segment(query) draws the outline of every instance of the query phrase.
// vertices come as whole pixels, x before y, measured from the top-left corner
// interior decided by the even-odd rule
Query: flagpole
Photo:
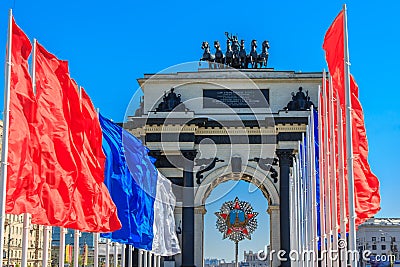
[[[0,211],[0,253],[4,253],[4,240],[5,228],[3,227],[5,224],[5,205],[6,197],[7,175],[8,153],[8,143],[9,121],[10,97],[11,75],[12,45],[12,11],[10,8],[9,13],[8,42],[5,75],[4,103],[3,124],[2,149],[1,156],[1,177],[0,188],[1,186]],[[3,263],[0,259],[0,267],[2,267]]]
[[[319,87],[319,100],[321,100],[321,103],[319,103],[318,118],[319,131],[318,131],[320,147],[319,148],[319,169],[320,191],[320,220],[321,250],[321,254],[326,250],[326,245],[325,241],[326,237],[325,218],[325,186],[323,166],[323,157],[324,151],[323,153],[324,146],[322,145],[323,141],[322,134],[322,127],[323,105],[321,97],[320,98],[321,92],[321,87]],[[326,259],[324,255],[321,255],[322,261],[321,264],[322,266],[326,266]],[[323,86],[326,86],[326,81],[325,70],[323,73]]]
[[[346,240],[346,221],[347,223],[346,214],[346,203],[345,188],[344,169],[344,165],[343,142],[343,130],[342,111],[340,105],[340,101],[338,97],[337,99],[338,133],[338,166],[339,184],[340,206],[340,235],[342,240]],[[341,266],[346,266],[346,259],[341,252],[342,257],[341,258]],[[340,249],[343,251],[346,247]]]
[[[25,213],[24,212],[23,218],[24,224],[23,228],[22,243],[22,252],[21,263],[21,267],[27,267],[28,256],[28,252],[29,248],[28,245],[29,239],[30,219],[30,218],[29,214]],[[36,51],[36,39],[33,39],[33,48],[32,61],[31,68],[32,86],[33,92],[35,95],[36,90],[35,75],[35,71]]]
[[[310,168],[311,170],[312,192],[312,217],[313,239],[313,249],[314,253],[317,253],[318,249],[318,245],[317,216],[317,202],[316,179],[316,175],[315,148],[315,138],[314,134],[315,130],[314,119],[315,121],[314,114],[314,106],[311,106],[311,113],[310,118],[311,116],[310,131],[310,140],[311,164]],[[317,261],[313,259],[313,266],[316,267],[317,265]]]
[[[345,94],[346,116],[346,147],[347,153],[348,187],[349,218],[349,236],[348,249],[352,252],[356,252],[356,228],[355,221],[356,217],[355,208],[354,176],[353,157],[353,149],[352,126],[352,107],[351,102],[350,79],[350,68],[348,43],[347,20],[347,9],[346,4],[343,5],[344,17],[344,68]],[[351,267],[357,267],[357,261],[354,256],[350,260]]]
[[[65,253],[66,249],[65,248],[65,239],[66,229],[62,227],[60,227],[60,239],[59,256],[59,267],[64,267],[65,257]],[[96,265],[95,267],[97,267]]]
[[[293,249],[297,250],[298,251],[300,250],[299,243],[300,238],[299,237],[299,228],[298,213],[299,207],[297,199],[298,194],[297,189],[297,179],[298,175],[297,170],[298,155],[296,155],[296,157],[293,161],[293,174],[291,178],[292,183],[291,184],[291,196],[289,196],[290,200],[291,210],[291,214],[292,218],[290,219],[291,223],[292,235],[296,237],[297,238],[292,238],[290,239],[292,243]],[[297,263],[293,263],[293,265],[297,265]]]
[[[98,267],[98,263],[99,249],[99,233],[94,233],[94,267]]]
[[[145,249],[143,252],[143,267],[148,267],[148,257],[147,255],[148,253]]]
[[[133,251],[134,249],[132,245],[129,245],[128,260],[128,267],[131,267],[132,266],[133,258]],[[138,266],[142,266],[143,259],[143,255],[142,250],[139,249],[138,252]]]
[[[43,231],[43,244],[42,261],[42,267],[46,267],[48,263],[49,253],[48,254],[49,248],[49,236],[51,228],[50,226],[44,226]]]
[[[48,226],[44,226],[43,231],[43,245],[42,262],[42,266],[47,266],[48,260],[49,239],[49,233],[52,227]],[[33,42],[33,43],[32,66],[31,71],[33,93],[36,94],[36,78],[35,74],[36,64],[36,57],[37,41],[34,37]],[[22,237],[24,238],[28,238],[28,235],[24,236]],[[28,251],[26,250],[26,256]],[[22,253],[24,254],[24,250]]]
[[[119,243],[115,242],[114,243],[114,259],[113,257],[114,263],[114,267],[117,267],[118,265],[118,249],[117,244]]]
[[[329,81],[329,85],[328,100],[329,104],[328,107],[330,119],[329,125],[330,139],[330,163],[331,191],[331,195],[332,211],[331,209],[332,214],[332,218],[331,227],[333,231],[333,243],[332,247],[334,251],[338,251],[338,235],[337,212],[337,201],[336,178],[336,167],[335,134],[335,119],[334,108],[333,85],[332,78],[330,75]],[[338,259],[333,261],[333,265],[336,267],[338,266]]]
[[[324,100],[323,109],[323,115],[322,119],[324,119],[323,127],[324,135],[324,148],[323,165],[324,179],[326,180],[325,187],[325,194],[326,202],[325,200],[326,216],[326,223],[325,228],[326,226],[327,240],[327,251],[328,255],[327,260],[327,266],[330,267],[332,266],[332,261],[330,256],[331,254],[332,246],[331,237],[332,239],[331,218],[331,203],[330,180],[331,182],[330,171],[329,160],[330,156],[328,136],[329,131],[328,108],[328,101],[326,83],[325,84],[323,94],[323,102]],[[326,74],[324,70],[325,79],[326,81]]]
[[[107,238],[106,241],[105,246],[106,244],[105,257],[105,267],[109,267],[110,265],[110,255],[109,257],[110,251],[110,247],[109,249],[110,243],[110,239]]]
[[[79,230],[75,230],[74,233],[74,267],[79,267],[79,242],[80,232]]]
[[[299,213],[299,209],[293,208],[294,207],[299,206],[299,195],[298,190],[299,192],[298,185],[298,167],[297,169],[298,163],[298,155],[296,155],[294,163],[293,180],[293,196],[289,196],[292,198],[292,206],[293,210],[292,213],[293,219],[290,221],[293,221],[294,229],[294,236],[297,238],[290,239],[295,243],[295,247],[297,251],[300,251],[300,232]],[[298,146],[298,151],[299,149],[299,144]]]
[[[151,267],[152,267],[152,253],[150,250],[148,253],[148,266]],[[237,261],[236,266],[239,267],[238,263]],[[238,245],[238,242],[237,243]]]
[[[25,213],[23,215],[23,224],[22,243],[22,248],[21,263],[21,267],[27,267],[28,253],[28,241],[30,226],[30,218],[29,214]]]
[[[311,122],[309,121],[307,128],[307,136],[306,140],[307,148],[306,152],[307,151],[306,155],[307,163],[306,162],[307,167],[306,172],[307,170],[307,205],[306,209],[308,213],[308,225],[307,223],[308,231],[308,242],[309,246],[308,249],[309,251],[313,250],[313,238],[314,234],[313,223],[313,200],[312,202],[313,197],[312,190],[313,190],[312,185],[312,179],[311,150],[311,141],[312,141],[310,132],[311,126]],[[307,261],[308,265],[310,266],[312,265],[312,261]],[[311,117],[309,116],[309,120],[311,120]]]
[[[121,244],[121,267],[125,267],[125,244]]]

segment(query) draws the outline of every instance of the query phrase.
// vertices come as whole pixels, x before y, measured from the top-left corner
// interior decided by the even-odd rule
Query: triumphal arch
[[[270,249],[290,251],[290,212],[289,197],[293,158],[298,151],[298,144],[306,130],[311,105],[317,102],[318,89],[322,79],[322,72],[300,72],[275,70],[255,63],[238,61],[236,65],[216,63],[216,54],[213,59],[204,46],[204,58],[210,62],[184,64],[156,74],[146,74],[138,80],[140,97],[135,97],[133,101],[138,108],[128,110],[125,128],[141,139],[150,150],[151,156],[155,158],[157,167],[174,185],[173,189],[177,199],[175,215],[182,253],[174,257],[175,266],[203,266],[204,224],[205,205],[212,190],[222,183],[229,180],[245,180],[258,186],[268,201],[266,209],[270,217]],[[274,259],[271,266],[290,266],[290,262],[280,262]]]

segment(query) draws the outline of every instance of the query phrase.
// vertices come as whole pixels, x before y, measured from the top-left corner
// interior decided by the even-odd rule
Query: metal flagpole
[[[24,225],[23,226],[22,245],[21,266],[22,267],[27,267],[28,253],[29,248],[28,247],[29,232],[30,226],[30,215],[26,213],[23,216]],[[32,86],[33,92],[36,93],[36,78],[35,74],[36,64],[36,58],[37,40],[33,38],[33,48],[32,61],[31,68]]]
[[[99,233],[94,233],[94,267],[98,267],[98,263],[99,249]]]
[[[323,163],[324,177],[326,181],[325,186],[325,195],[326,199],[325,203],[326,213],[326,221],[327,243],[327,266],[330,267],[332,266],[331,254],[332,248],[332,243],[331,238],[332,240],[331,217],[331,193],[330,182],[331,182],[329,161],[330,157],[329,144],[328,136],[329,132],[328,102],[327,89],[324,85],[323,96],[324,105],[323,115],[325,118],[323,127],[324,135],[324,147],[325,153]]]
[[[329,79],[328,102],[329,102],[328,107],[330,119],[329,123],[330,141],[330,159],[329,157],[330,165],[331,192],[332,213],[332,217],[331,228],[333,231],[333,243],[332,248],[336,255],[332,255],[332,257],[337,255],[338,247],[338,235],[337,212],[337,205],[336,174],[336,162],[335,143],[336,145],[335,138],[335,124],[334,117],[335,119],[334,108],[333,86],[332,79],[331,75]],[[337,267],[340,259],[333,259],[333,266]]]
[[[319,169],[320,191],[320,225],[321,231],[320,229],[321,239],[321,261],[322,259],[321,265],[326,267],[326,259],[323,254],[326,250],[326,229],[325,224],[326,226],[325,217],[325,175],[323,169],[324,169],[323,164],[323,159],[324,149],[323,145],[320,145],[319,150]],[[322,136],[322,130],[323,103],[319,103],[318,117],[319,121],[318,123],[319,127],[319,132],[318,130],[319,138],[319,143],[321,144],[323,143]],[[323,73],[323,86],[327,85],[326,84],[325,71]],[[319,87],[319,98],[320,100],[321,87]]]
[[[74,267],[79,267],[79,242],[80,232],[79,230],[75,230],[74,233]]]
[[[295,177],[295,181],[296,199],[295,197],[296,204],[298,208],[296,210],[296,222],[297,240],[297,244],[296,248],[300,254],[302,251],[302,226],[301,209],[298,207],[301,207],[301,190],[300,169],[300,156],[299,158],[300,150],[300,142],[298,142],[298,149],[299,153],[297,154],[293,160],[294,172]],[[299,262],[298,265],[301,266],[301,262]]]
[[[29,214],[25,213],[24,215],[23,213],[23,224],[22,243],[22,248],[21,263],[21,267],[27,267],[28,251],[28,241],[30,226],[30,218]]]
[[[304,205],[303,197],[303,193],[304,193],[303,189],[302,174],[303,176],[302,169],[302,160],[300,160],[300,155],[301,151],[300,146],[300,142],[298,142],[298,150],[299,152],[296,159],[297,163],[296,165],[297,171],[297,175],[298,195],[298,206],[302,208],[298,208],[299,218],[299,222],[298,220],[299,226],[299,253],[302,253],[304,250],[304,214],[303,203]],[[301,262],[299,266],[302,266]],[[303,135],[302,138],[303,140]]]
[[[312,222],[313,228],[313,252],[317,254],[318,250],[318,240],[317,219],[318,221],[317,214],[317,204],[316,177],[316,173],[315,150],[315,138],[314,134],[315,130],[314,119],[315,121],[314,114],[314,106],[311,106],[311,113],[310,118],[311,116],[310,139],[311,165],[310,170],[311,168],[312,193],[312,208],[313,218]],[[316,267],[318,263],[315,256],[314,257],[313,262],[313,266]]]
[[[150,250],[148,253],[148,266],[151,267],[152,267],[152,260],[153,256],[152,258],[152,253]]]
[[[290,224],[290,235],[292,236],[296,236],[296,230],[297,224],[296,226],[295,212],[296,212],[294,207],[295,207],[294,201],[295,197],[295,184],[294,179],[295,175],[294,174],[290,176],[289,181],[290,186],[289,187],[290,192],[289,197],[289,204],[290,208],[289,219],[291,223]],[[292,237],[290,240],[290,247],[292,248],[296,248],[296,239],[295,241]],[[295,166],[293,163],[293,167]],[[294,266],[296,265],[294,264],[293,264]]]
[[[65,257],[65,236],[67,229],[60,227],[60,239],[59,256],[59,267],[64,267]]]
[[[121,267],[125,267],[125,244],[121,244]]]
[[[307,188],[306,186],[307,193],[307,205],[306,209],[308,214],[307,224],[308,232],[307,240],[308,238],[308,251],[311,251],[313,248],[313,234],[314,236],[313,229],[313,207],[312,196],[313,198],[312,191],[312,185],[311,152],[311,143],[312,141],[310,131],[311,127],[311,123],[310,121],[307,127],[306,143],[307,147],[306,154],[307,163],[306,161],[307,183]],[[312,265],[312,261],[307,261],[307,265],[310,266]],[[311,118],[309,115],[309,120],[311,120]]]
[[[343,130],[342,111],[340,105],[340,101],[337,97],[337,105],[338,127],[338,166],[339,184],[340,206],[340,235],[342,240],[346,240],[346,222],[347,224],[346,212],[347,208],[346,207],[345,184],[344,173],[344,165],[343,142]],[[341,266],[346,266],[347,262],[345,257],[341,252]],[[346,247],[340,249],[345,251]]]
[[[42,262],[42,266],[45,267],[47,266],[48,262],[49,254],[48,256],[49,248],[49,238],[51,227],[49,226],[44,226],[43,233],[43,245]]]
[[[302,230],[303,242],[303,246],[302,253],[304,250],[308,251],[308,231],[307,227],[308,221],[307,200],[307,182],[306,163],[307,159],[306,158],[306,148],[304,139],[305,137],[303,132],[302,135],[302,159],[300,163],[301,165],[301,180],[302,188],[301,186],[302,193],[301,191],[302,202],[301,207],[303,220],[302,221]],[[303,265],[307,265],[308,262],[307,262]]]
[[[114,242],[114,251],[113,255],[114,253],[113,263],[114,267],[118,267],[118,248],[117,244],[119,243]]]
[[[356,230],[355,221],[356,217],[355,206],[355,197],[354,178],[353,155],[352,130],[352,113],[350,81],[350,68],[348,44],[347,19],[347,8],[345,4],[343,5],[344,17],[344,76],[345,86],[346,122],[346,143],[347,157],[348,191],[349,215],[349,236],[348,249],[352,252],[356,252]],[[350,265],[353,267],[357,266],[357,261],[355,256],[350,259]]]
[[[298,251],[300,251],[299,242],[300,238],[299,237],[299,211],[298,207],[296,210],[296,206],[298,206],[298,183],[297,176],[298,178],[297,169],[297,164],[295,160],[293,159],[294,164],[293,165],[293,192],[293,196],[290,196],[291,200],[292,199],[291,203],[292,213],[291,213],[293,217],[291,220],[294,229],[294,233],[293,236],[297,237],[295,238],[291,238],[292,242],[294,242],[294,248]],[[296,158],[297,160],[297,156],[296,154]]]
[[[148,267],[148,261],[147,263],[148,260],[147,251],[144,250],[143,253],[143,267]]]
[[[4,253],[4,240],[5,228],[3,227],[5,224],[5,205],[6,197],[7,175],[8,153],[8,143],[9,121],[10,97],[11,68],[12,52],[11,50],[12,46],[12,11],[10,8],[9,15],[8,37],[7,54],[7,59],[5,71],[5,78],[4,101],[3,128],[2,144],[1,161],[1,179],[0,186],[1,190],[0,205],[0,242],[0,253]],[[3,263],[0,259],[0,267],[2,267]]]
[[[238,267],[239,267],[238,258],[238,243],[240,242],[236,241],[235,244],[235,266]]]
[[[161,265],[161,255],[158,255],[157,258],[157,267],[160,267]]]
[[[299,160],[299,172],[300,194],[300,200],[301,222],[301,244],[300,253],[307,249],[307,245],[306,216],[307,212],[305,208],[305,182],[304,184],[305,176],[305,158],[304,148],[305,150],[304,143],[304,134],[302,134],[301,137],[301,142],[303,147],[303,151],[301,153],[301,160]],[[301,266],[305,266],[304,262]]]
[[[105,267],[109,267],[110,265],[110,239],[106,239],[106,243],[105,244],[106,246],[105,255],[106,253],[105,258]]]
[[[128,262],[128,267],[132,267],[132,263],[133,251],[134,249],[132,245],[129,245]],[[138,252],[138,267],[142,267],[143,259],[143,254],[141,249],[139,249]]]

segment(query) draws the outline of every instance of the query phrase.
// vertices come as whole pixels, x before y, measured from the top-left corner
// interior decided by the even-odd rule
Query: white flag
[[[166,178],[159,172],[158,173],[157,187],[156,198],[154,204],[154,218],[153,231],[154,235],[152,247],[152,252],[157,255],[166,256],[171,256],[176,254],[181,253],[181,251],[175,227],[174,210],[176,202],[176,198],[172,191],[171,182]]]

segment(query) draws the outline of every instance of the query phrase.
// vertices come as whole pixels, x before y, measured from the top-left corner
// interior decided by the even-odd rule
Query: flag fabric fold
[[[356,216],[356,226],[357,226],[376,214],[380,209],[380,205],[379,182],[376,176],[371,171],[368,161],[368,145],[362,108],[358,97],[359,93],[358,87],[350,74],[350,84],[352,111],[352,130],[354,165],[355,206]],[[345,78],[344,37],[344,11],[341,11],[327,31],[324,39],[323,48],[325,51],[326,59],[333,85],[333,95],[338,97],[342,111],[346,110],[345,101]],[[347,175],[347,165],[345,161],[345,171]],[[344,151],[345,158],[347,158],[346,151]],[[344,137],[344,144],[346,147],[346,141]],[[337,132],[337,124],[335,130]]]
[[[11,50],[6,53],[11,53],[10,94],[9,129],[8,138],[8,161],[7,172],[8,176],[7,183],[6,206],[6,213],[19,214],[34,211],[36,212],[41,211],[40,204],[40,200],[37,193],[39,189],[39,182],[36,174],[39,168],[38,160],[39,162],[40,153],[38,150],[38,132],[39,127],[37,115],[37,107],[32,84],[31,77],[28,70],[28,59],[31,53],[32,46],[28,38],[25,34],[18,26],[13,17],[12,21]]]
[[[157,255],[166,256],[171,256],[176,254],[181,253],[179,242],[176,232],[175,225],[174,212],[174,208],[176,203],[176,199],[174,194],[173,194],[171,182],[158,171],[157,186],[157,190],[156,197],[154,205],[154,213],[155,215],[153,228],[154,236],[152,247],[152,252]]]
[[[147,156],[148,150],[142,145],[140,141],[119,126],[99,114],[100,123],[103,133],[103,150],[106,156],[105,183],[113,199],[117,206],[118,216],[122,223],[122,228],[111,233],[101,234],[102,237],[109,238],[116,242],[133,245],[136,248],[151,250],[154,234],[153,235],[154,212],[154,200],[156,196],[157,172],[155,167]]]
[[[133,135],[103,116],[99,115],[101,125],[103,133],[103,149],[106,156],[105,182],[118,209],[118,215],[122,223],[122,228],[114,232],[100,235],[116,242],[132,245],[137,248],[151,251],[158,255],[165,256],[171,256],[181,252],[175,228],[174,210],[175,204],[175,197],[172,191],[171,182],[158,172],[148,154],[149,150]]]
[[[28,71],[28,60],[32,47],[27,37],[12,18],[11,54],[10,111],[9,145],[8,154],[9,159],[7,180],[6,213],[15,214],[28,213],[32,214],[32,223],[70,228],[90,232],[104,232],[113,231],[121,227],[114,204],[103,182],[104,176],[104,155],[101,149],[101,129],[92,104],[86,93],[81,102],[76,83],[69,77],[67,61],[61,61],[38,44],[34,57],[36,85],[36,96],[34,92],[31,77]]]

